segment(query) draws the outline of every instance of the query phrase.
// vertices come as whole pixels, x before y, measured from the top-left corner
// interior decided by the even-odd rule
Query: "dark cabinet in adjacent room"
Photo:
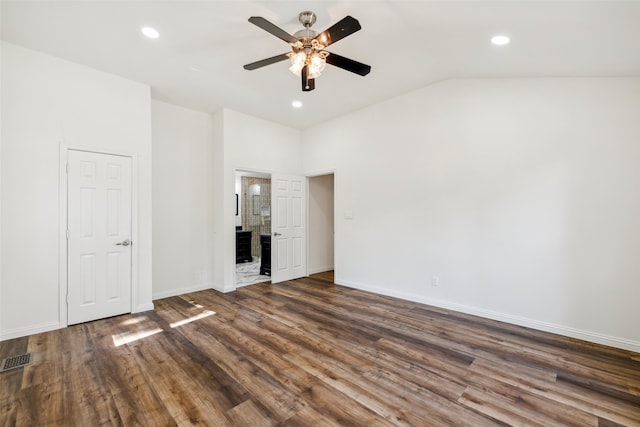
[[[248,231],[236,230],[236,263],[251,262],[252,260],[251,249],[251,245],[252,231]]]
[[[261,256],[260,275],[264,275],[271,276],[271,234],[260,234]]]

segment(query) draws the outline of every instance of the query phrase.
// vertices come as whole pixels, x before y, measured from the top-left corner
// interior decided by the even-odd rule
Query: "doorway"
[[[235,189],[236,197],[236,287],[246,286],[257,283],[267,282],[271,280],[270,262],[271,214],[271,175],[267,173],[244,171],[236,171]]]
[[[334,257],[334,244],[335,228],[334,199],[335,177],[333,173],[314,176],[308,178],[309,198],[309,224],[308,228],[309,232],[309,240],[308,273],[315,274],[334,270],[335,266]]]

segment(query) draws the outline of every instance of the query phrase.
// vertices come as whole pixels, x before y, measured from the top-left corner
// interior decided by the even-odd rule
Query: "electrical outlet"
[[[431,285],[434,287],[438,287],[439,285],[439,280],[438,276],[433,275],[431,281]]]

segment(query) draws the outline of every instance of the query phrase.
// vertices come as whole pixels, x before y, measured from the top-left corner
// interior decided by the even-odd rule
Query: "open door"
[[[305,211],[306,201],[305,196],[306,182],[304,176],[277,174],[272,174],[272,217],[271,270],[272,284],[301,277],[306,276],[306,215]]]

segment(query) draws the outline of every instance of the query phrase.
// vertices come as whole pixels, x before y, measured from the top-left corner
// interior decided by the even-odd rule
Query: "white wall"
[[[235,290],[235,228],[237,221],[235,214],[236,170],[302,174],[302,151],[300,131],[226,109],[212,115],[202,113],[160,102],[152,101],[153,149],[154,172],[153,176],[154,200],[153,210],[154,226],[154,275],[153,298],[160,298],[206,288],[227,292]]]
[[[213,201],[214,159],[213,155],[214,123],[211,115],[157,101],[152,101],[153,181],[153,298],[157,299],[212,287],[213,279],[213,239],[214,205]]]
[[[60,311],[59,260],[61,256],[59,191],[60,173],[60,146],[121,153],[134,156],[137,191],[138,226],[136,239],[138,274],[134,279],[133,311],[140,311],[152,308],[151,297],[152,268],[151,263],[151,166],[150,87],[2,42],[2,152],[1,277],[0,281],[2,297],[0,338],[5,339],[57,328],[65,317]]]
[[[223,256],[214,260],[215,279],[214,288],[224,292],[235,290],[235,171],[239,170],[271,173],[302,174],[302,154],[301,131],[230,110],[225,108],[220,114],[223,128],[223,140],[218,142],[218,149],[223,151],[224,159],[224,168],[222,181],[216,181],[216,204],[222,217],[216,217],[216,236],[214,252]]]
[[[303,132],[305,171],[335,170],[338,176],[336,191],[336,279],[338,283],[438,305],[640,351],[640,286],[640,192],[636,189],[640,178],[640,120],[640,79],[614,79],[541,79],[451,80],[375,105]],[[432,286],[432,276],[439,277],[439,287]]]
[[[309,274],[313,274],[333,270],[334,266],[334,174],[324,175],[310,177],[308,181],[309,186],[308,197],[309,208],[308,211],[308,244],[309,248],[308,257],[308,270]]]
[[[155,297],[209,285],[224,292],[234,289],[235,169],[297,174],[333,170],[339,175],[335,189],[336,283],[357,287],[640,351],[640,313],[635,306],[640,299],[640,193],[634,188],[639,181],[640,141],[640,79],[541,79],[451,80],[416,91],[301,132],[230,110],[206,115],[149,100],[149,87],[2,42],[2,86],[0,236],[0,340],[59,327],[59,145],[133,154],[137,166],[139,271],[135,311],[152,307],[152,220],[156,220]],[[152,158],[160,169],[153,176],[156,199],[152,218],[151,129],[152,110],[154,143],[159,151]],[[177,259],[175,271],[160,262]],[[164,229],[180,221],[182,230]],[[432,286],[432,276],[438,276],[439,286]],[[184,206],[171,206],[177,198]],[[177,185],[189,190],[178,194]]]

